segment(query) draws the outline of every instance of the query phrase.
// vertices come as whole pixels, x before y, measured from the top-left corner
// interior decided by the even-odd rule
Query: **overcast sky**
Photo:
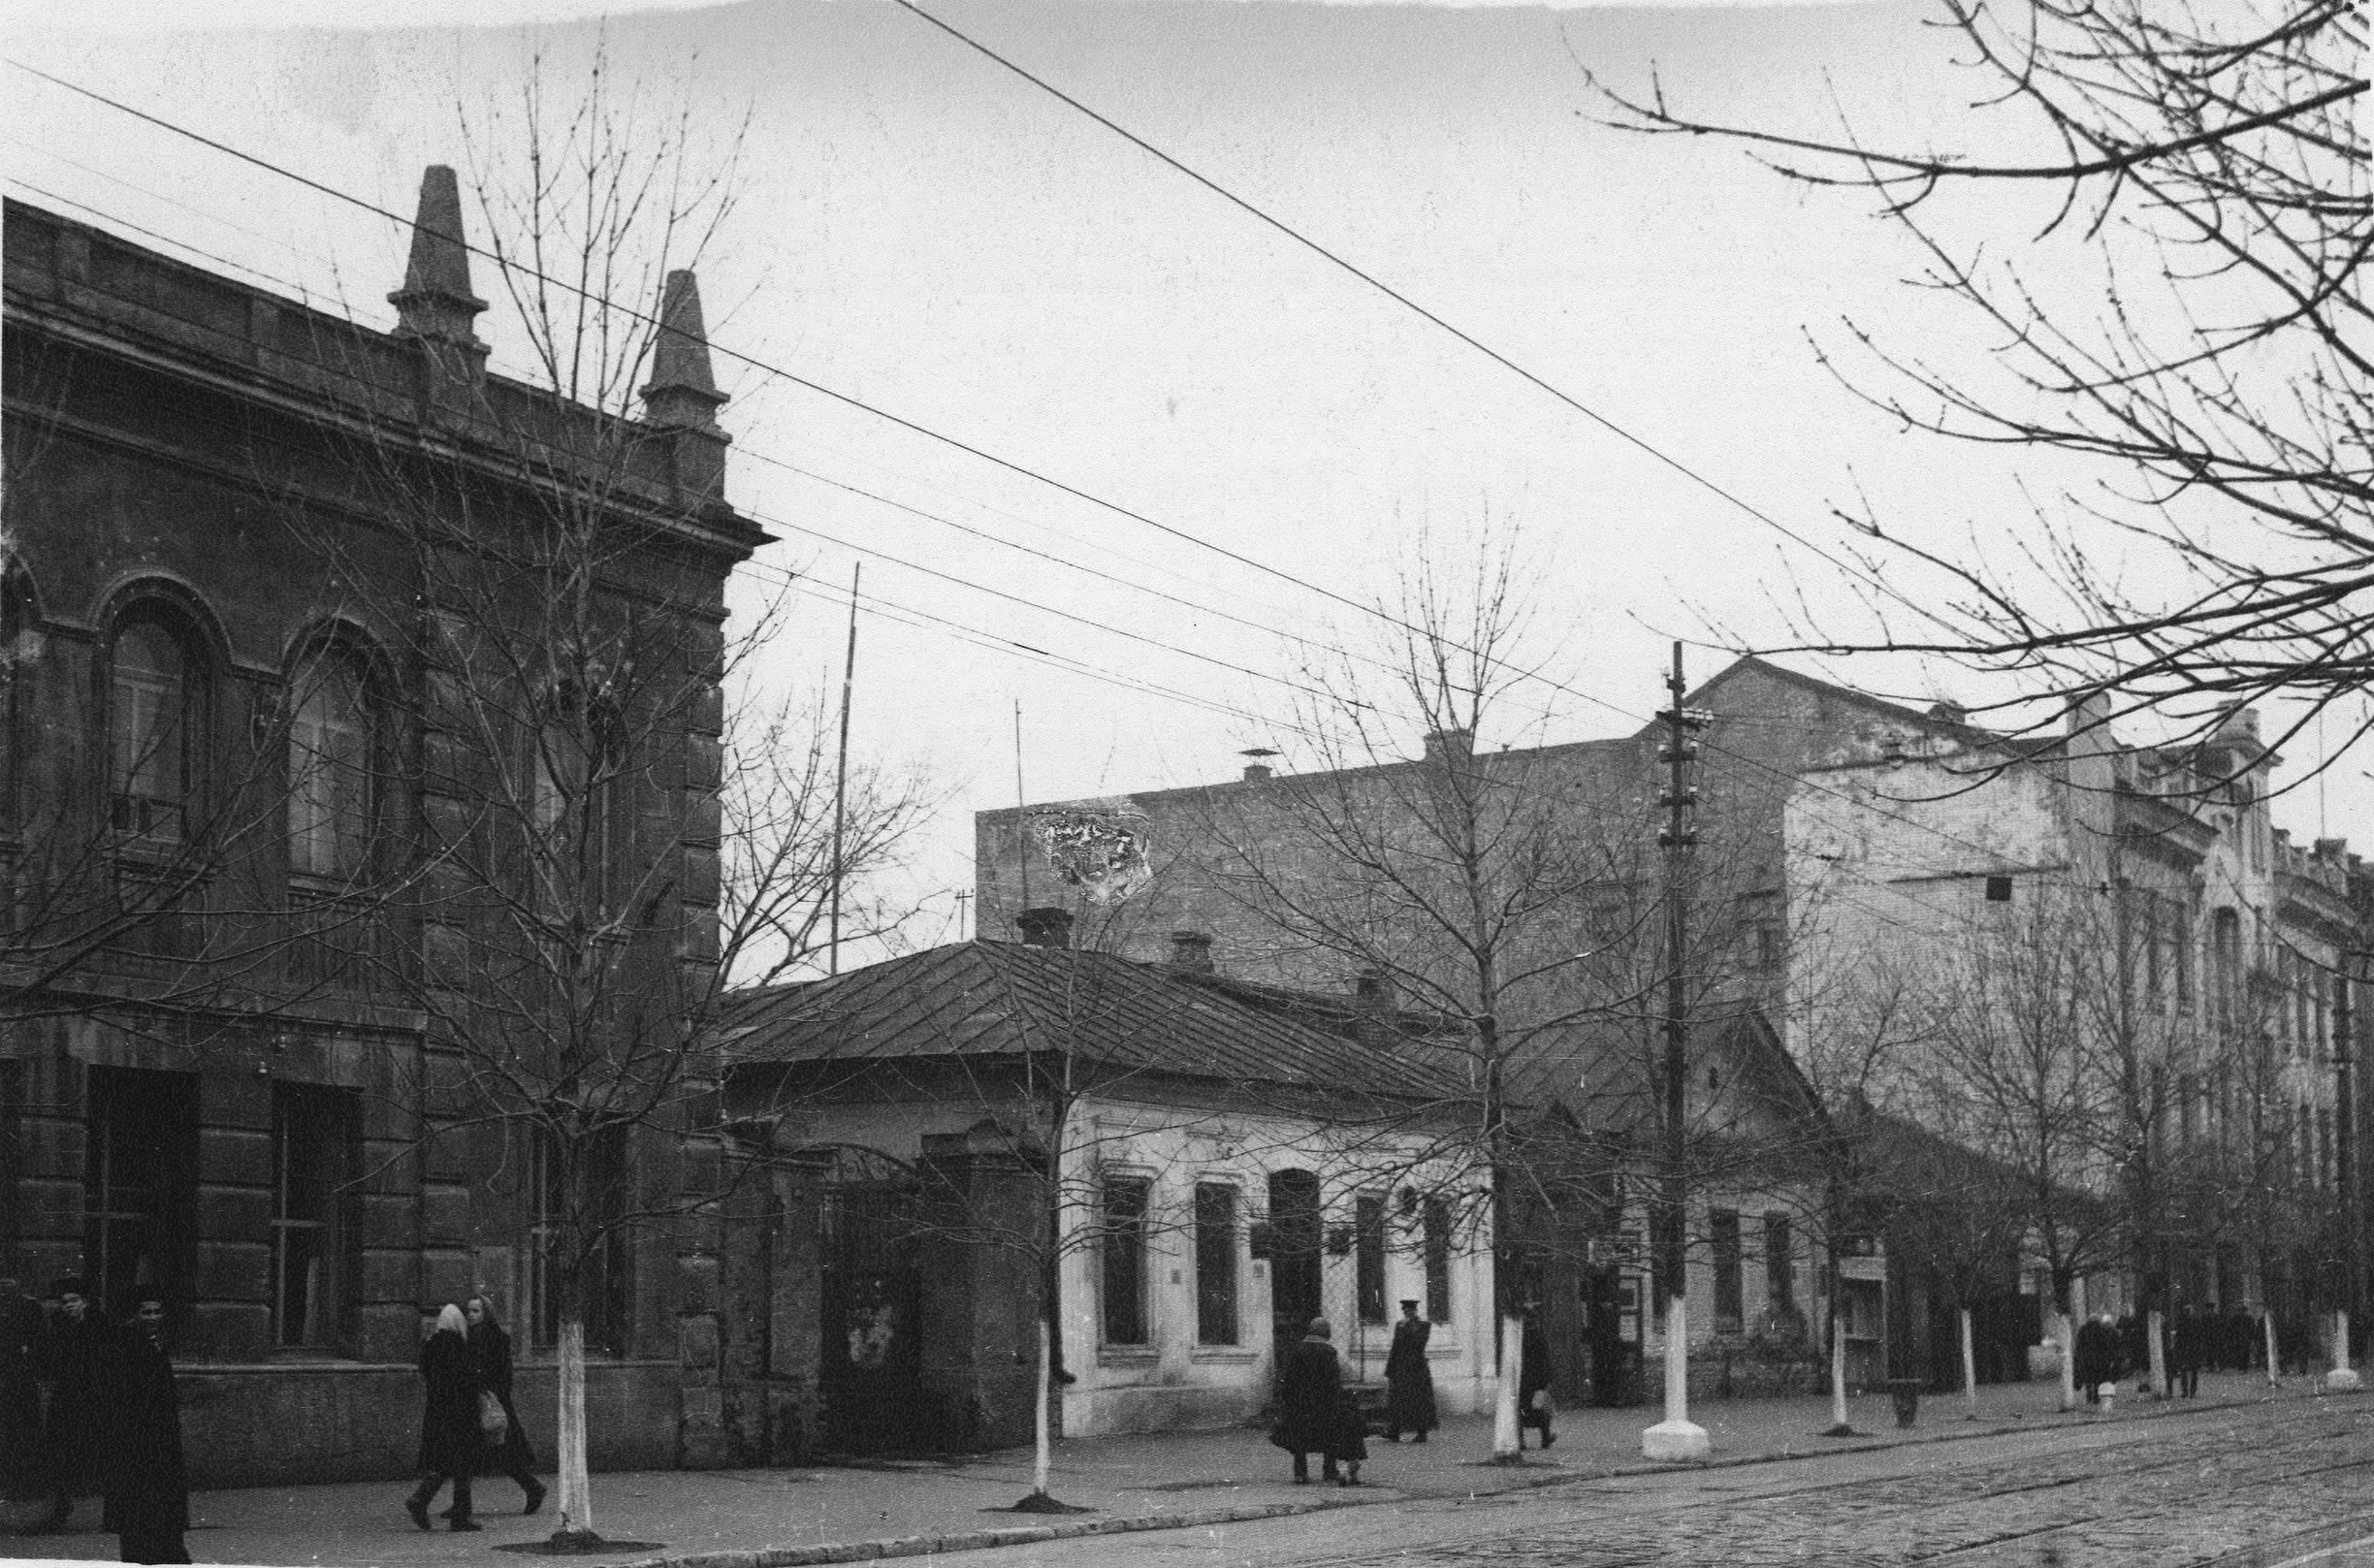
[[[1574,694],[1540,688],[1534,718],[1483,745],[1628,731],[1659,702],[1666,638],[1786,641],[1770,600],[1806,594],[1828,624],[1858,630],[1854,601],[1829,570],[1684,468],[1827,551],[1845,540],[1829,507],[1858,503],[1927,538],[2006,535],[2067,472],[1901,432],[1840,386],[1815,349],[1851,350],[1847,317],[1933,358],[1980,355],[1962,319],[1903,284],[1916,260],[1855,198],[1801,192],[1727,145],[1610,131],[1584,71],[1641,88],[1653,61],[1674,99],[1712,117],[1822,133],[1843,114],[1877,144],[1966,139],[1973,88],[1916,5],[1412,8],[1269,2],[935,4],[957,27],[1427,306],[1663,455],[1613,433],[910,14],[875,0],[611,9],[607,43],[622,71],[670,92],[689,84],[714,137],[749,113],[740,207],[700,274],[718,342],[1294,577],[1362,600],[1389,591],[1417,535],[1517,529],[1544,633]],[[1369,637],[1357,615],[1314,593],[724,358],[732,499],[780,533],[752,588],[786,570],[843,592],[859,544],[869,594],[1213,704],[1133,690],[870,614],[861,623],[857,746],[933,769],[950,796],[914,875],[938,900],[917,940],[952,935],[953,890],[970,886],[971,813],[1014,799],[1013,703],[1032,799],[1095,795],[1232,777],[1251,745],[1297,753],[1283,688],[1222,666],[1288,673],[1278,636]],[[13,7],[9,54],[387,208],[409,212],[423,165],[464,161],[455,105],[484,107],[540,48],[561,71],[586,57],[596,9],[567,0],[308,0],[267,7],[178,1],[110,7],[100,29],[48,26],[63,7]],[[394,225],[12,71],[6,156],[14,194],[386,326],[405,239]],[[840,610],[809,599],[770,667],[781,683],[838,678]],[[1910,699],[1992,694],[1954,671],[1794,662]],[[1994,194],[1951,216],[1949,233],[2022,243],[2038,213]],[[2329,785],[2329,831],[2370,806],[2355,767]],[[990,588],[1139,634],[1143,643],[986,594]],[[523,344],[498,311],[480,322],[499,366]],[[2320,829],[2313,790],[2277,813],[2302,838]],[[1066,560],[1157,589],[1200,610],[1067,568]]]

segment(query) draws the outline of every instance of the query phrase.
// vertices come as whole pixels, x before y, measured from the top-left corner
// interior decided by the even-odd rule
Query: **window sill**
[[[1152,1365],[1160,1360],[1159,1349],[1150,1346],[1099,1346],[1097,1356],[1098,1365],[1133,1366]]]
[[[1260,1360],[1261,1352],[1241,1346],[1200,1346],[1193,1348],[1190,1357],[1191,1362],[1218,1364],[1252,1364]]]

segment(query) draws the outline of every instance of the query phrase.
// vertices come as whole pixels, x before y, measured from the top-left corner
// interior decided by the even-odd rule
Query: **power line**
[[[1100,125],[1160,162],[1508,370],[1575,412],[1836,568],[1866,583],[1920,613],[1927,614],[1879,578],[1841,560],[1734,492],[1606,416],[1291,225],[926,10],[913,0],[893,0],[896,5]]]
[[[907,429],[913,430],[964,451],[979,456],[996,464],[1037,478],[1056,489],[1084,498],[1123,516],[1214,551],[1231,559],[1239,560],[1264,571],[1334,600],[1351,606],[1414,635],[1430,636],[1428,632],[1375,606],[1363,605],[1340,593],[1243,557],[1198,537],[1072,488],[1057,481],[1044,479],[1028,469],[982,452],[951,437],[947,437],[896,416],[881,412],[865,404],[729,348],[711,343],[713,349],[751,366],[764,373],[775,375],[799,385],[812,388]],[[12,59],[9,63],[37,77],[170,131],[290,179],[393,222],[409,227],[410,222],[369,202],[225,144],[92,91],[62,80]],[[1804,775],[1716,744],[1710,739],[1701,743],[1709,752],[1725,756],[1779,779],[1839,799],[1859,809],[1873,812],[1932,835],[1941,842],[1955,844],[1990,856],[1996,853],[1993,847],[1962,837],[1939,826],[1878,808],[1868,801],[1857,800],[1831,786],[1813,782]],[[1600,707],[1639,726],[1650,722],[1645,717],[1610,700],[1583,690],[1541,672],[1516,666],[1455,642],[1449,644],[1524,678],[1537,681],[1585,702]],[[510,268],[528,276],[539,278],[567,293],[604,309],[613,310],[627,318],[648,324],[657,325],[653,317],[568,283],[565,279],[550,278],[478,246],[466,246],[474,253],[494,260],[497,266]],[[1155,643],[1172,652],[1221,664],[1242,673],[1256,673],[1208,656],[1200,655],[1169,644]],[[754,513],[753,517],[761,522],[769,522],[829,539],[830,535]],[[1063,611],[1049,611],[1108,631],[1114,629]],[[28,189],[36,190],[52,200],[64,200],[25,181],[14,180]],[[1013,647],[1051,657],[1063,656],[1047,656],[1026,644],[1011,643]],[[1261,676],[1291,687],[1297,685],[1274,676]],[[1207,708],[1214,706],[1203,700],[1190,697],[1185,699]],[[68,203],[86,211],[96,211],[82,203]],[[1239,710],[1222,710],[1240,718],[1250,718]],[[1027,605],[1032,603],[1014,595],[999,594]],[[1336,700],[1333,693],[1317,693],[1330,700]],[[204,255],[209,254],[191,245],[193,253]],[[900,559],[883,555],[882,559],[896,560]],[[753,562],[753,568],[759,568],[760,563]],[[1140,641],[1154,641],[1138,636]],[[844,548],[860,548],[844,544]],[[1043,609],[1047,607],[1034,605],[1031,607]],[[1011,638],[998,640],[1011,643]],[[151,231],[138,230],[145,235]],[[1118,633],[1122,635],[1137,636],[1130,633]],[[261,277],[270,275],[258,272]],[[991,636],[996,634],[977,633]]]

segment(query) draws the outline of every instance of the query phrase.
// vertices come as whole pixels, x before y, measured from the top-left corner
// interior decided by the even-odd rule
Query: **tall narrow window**
[[[2179,1012],[2189,1014],[2194,1007],[2193,933],[2190,910],[2179,902],[2171,911],[2171,945],[2175,1000]]]
[[[330,1345],[339,1337],[345,1297],[349,1229],[344,1220],[352,1150],[358,1123],[356,1096],[350,1091],[283,1083],[274,1089],[273,1149],[274,1191],[273,1230],[274,1341],[284,1347]]]
[[[112,824],[116,831],[165,840],[180,837],[190,786],[191,675],[182,644],[159,623],[135,620],[119,627],[112,646],[110,692],[110,777]]]
[[[1198,1183],[1195,1194],[1195,1230],[1198,1342],[1206,1345],[1232,1345],[1238,1344],[1237,1188],[1224,1183]]]
[[[1107,1176],[1102,1194],[1103,1337],[1107,1345],[1137,1346],[1149,1343],[1145,1292],[1147,1226],[1152,1182],[1144,1176]]]
[[[1356,1303],[1361,1322],[1381,1325],[1387,1320],[1385,1266],[1386,1261],[1385,1200],[1378,1196],[1360,1196],[1355,1200]]]
[[[1717,1333],[1739,1333],[1744,1328],[1741,1216],[1733,1210],[1716,1209],[1709,1214],[1714,1273],[1714,1328]]]
[[[87,1070],[87,1125],[85,1140],[84,1265],[97,1305],[111,1314],[129,1313],[135,1287],[159,1288],[176,1308],[187,1306],[189,1276],[189,1240],[195,1229],[198,1101],[196,1075],[94,1066]]]
[[[1768,1306],[1778,1315],[1795,1311],[1792,1225],[1786,1215],[1768,1211],[1763,1220]]]
[[[289,736],[289,824],[291,871],[299,876],[336,882],[349,882],[363,870],[371,816],[371,730],[364,683],[350,658],[326,654],[308,666],[300,679]]]
[[[1424,1204],[1421,1247],[1425,1281],[1426,1308],[1428,1319],[1436,1325],[1452,1322],[1452,1296],[1450,1283],[1451,1215],[1449,1203],[1445,1200],[1429,1199]]]

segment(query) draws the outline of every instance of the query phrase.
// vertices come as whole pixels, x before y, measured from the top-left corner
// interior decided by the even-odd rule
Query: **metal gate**
[[[921,1396],[919,1331],[921,1284],[917,1254],[914,1195],[890,1186],[830,1190],[823,1203],[820,1376],[826,1446],[839,1452],[861,1455],[927,1451],[945,1446],[923,1419],[930,1408]]]

